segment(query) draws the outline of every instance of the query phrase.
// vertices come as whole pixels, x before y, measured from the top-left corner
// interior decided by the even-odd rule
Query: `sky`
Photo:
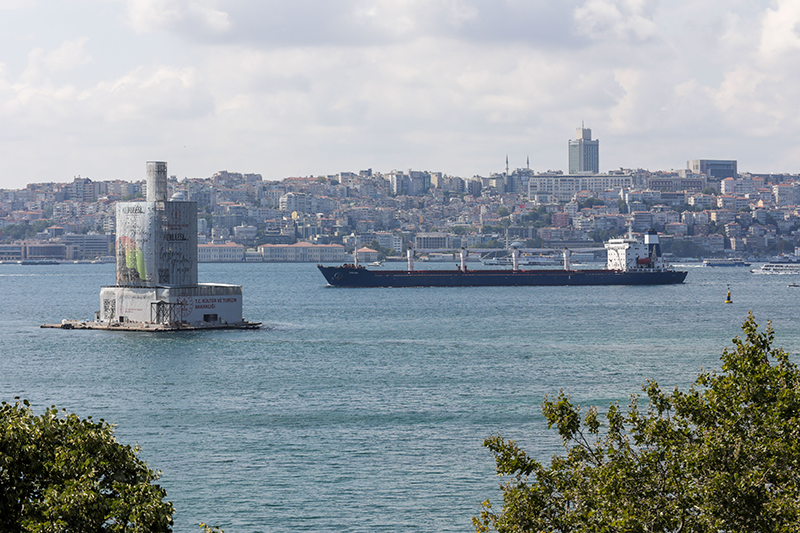
[[[568,170],[567,145],[583,123],[600,142],[600,169],[642,168],[654,171],[685,168],[690,159],[736,159],[740,172],[800,173],[800,0],[30,0],[0,0],[0,188],[23,188],[27,183],[68,182],[78,175],[95,181],[144,179],[146,160],[167,161],[170,175],[206,178],[221,170],[260,174],[267,180],[361,171],[426,170],[464,177],[504,171],[506,156],[512,169],[529,166],[535,171]]]

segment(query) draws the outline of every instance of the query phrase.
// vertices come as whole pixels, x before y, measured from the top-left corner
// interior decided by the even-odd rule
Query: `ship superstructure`
[[[629,236],[625,238],[612,239],[605,243],[607,254],[607,269],[614,271],[661,270],[668,268],[661,255],[660,244],[656,232],[651,230],[644,235],[644,242]]]

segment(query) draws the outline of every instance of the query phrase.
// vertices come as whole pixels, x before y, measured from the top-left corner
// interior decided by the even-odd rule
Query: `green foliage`
[[[473,519],[477,531],[520,532],[797,532],[800,525],[800,372],[782,349],[774,348],[772,326],[760,332],[751,313],[742,326],[744,338],[733,338],[734,350],[723,350],[721,372],[701,372],[688,392],[665,392],[652,380],[642,387],[650,402],[646,410],[639,410],[638,395],[632,396],[627,410],[611,404],[603,423],[595,407],[584,413],[563,393],[543,401],[543,412],[551,428],[556,427],[562,439],[567,455],[554,457],[549,468],[529,456],[516,443],[495,435],[483,443],[494,453],[498,474],[513,477],[503,484],[503,509],[495,513],[487,500],[480,516]]]
[[[624,230],[616,229],[610,229],[608,230],[596,230],[592,231],[589,235],[593,242],[603,243],[624,233]]]
[[[41,219],[35,221],[32,223],[25,223],[10,225],[0,229],[0,239],[7,240],[22,240],[35,238],[36,234],[43,231],[53,223],[49,220]]]
[[[605,201],[595,197],[591,197],[582,202],[578,202],[579,209],[590,208],[596,206],[605,206]]]
[[[381,246],[379,242],[374,238],[367,246],[372,249],[378,252],[378,259],[383,260],[389,256],[394,256],[398,254],[392,248],[386,247]]]
[[[776,242],[763,250],[762,253],[766,255],[794,254],[793,253],[796,245],[793,241],[789,241],[782,238],[779,238]]]
[[[703,247],[687,240],[665,240],[662,244],[662,253],[671,253],[676,257],[682,258],[691,257],[705,257],[709,255],[709,252]]]
[[[478,228],[471,226],[454,226],[449,229],[450,233],[458,235],[465,235],[470,233],[477,232]]]
[[[167,492],[154,482],[159,478],[159,472],[150,470],[144,462],[137,458],[138,448],[120,444],[113,435],[113,427],[105,421],[94,422],[63,411],[61,416],[54,406],[39,415],[34,415],[27,400],[10,404],[4,401],[0,406],[0,531],[51,532],[107,532],[144,533],[171,531],[173,506],[164,500]]]

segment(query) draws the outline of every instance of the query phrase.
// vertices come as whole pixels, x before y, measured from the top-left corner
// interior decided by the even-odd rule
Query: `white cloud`
[[[35,84],[35,80],[64,74],[92,61],[92,56],[84,49],[89,38],[83,37],[77,39],[64,42],[55,49],[48,51],[41,48],[35,48],[28,53],[28,64],[22,76],[23,82]]]
[[[112,82],[104,82],[88,91],[82,96],[83,100],[98,99],[104,122],[117,123],[158,124],[163,121],[174,120],[193,120],[204,117],[213,112],[213,99],[207,92],[198,79],[198,72],[192,68],[176,68],[161,66],[153,68],[139,68]]]
[[[92,61],[91,55],[85,50],[85,46],[88,40],[87,36],[64,42],[59,47],[43,56],[42,61],[45,68],[51,72],[61,72],[71,70],[78,66],[84,65]]]
[[[0,0],[0,11],[15,10],[24,8],[29,6],[36,0]]]
[[[780,56],[788,52],[800,52],[800,3],[790,0],[778,0],[776,9],[767,9],[764,15],[760,47],[760,51],[764,59],[769,60],[779,59],[775,56]]]
[[[0,116],[7,168],[24,168],[44,148],[55,166],[64,161],[92,167],[73,171],[85,175],[129,164],[138,177],[141,160],[163,158],[187,175],[208,175],[223,165],[276,177],[357,169],[426,168],[465,176],[499,170],[508,152],[512,166],[530,156],[534,170],[566,167],[566,142],[582,120],[601,140],[601,167],[676,168],[689,159],[705,157],[740,158],[744,169],[781,171],[773,165],[793,161],[800,128],[794,103],[800,98],[798,41],[795,30],[800,14],[791,2],[740,0],[658,3],[648,0],[354,0],[330,1],[80,0],[51,15],[51,26],[42,23],[37,10],[21,8],[0,19],[0,31],[10,37],[0,70]],[[70,19],[74,6],[84,8],[82,19]],[[755,149],[757,139],[774,139]]]
[[[224,33],[230,29],[231,24],[227,13],[216,8],[214,0],[127,0],[127,16],[131,25],[136,31],[145,32],[160,30],[172,30],[191,27],[197,31],[218,34]]]
[[[652,0],[587,0],[585,4],[575,10],[576,31],[592,39],[608,39],[642,41],[658,38],[660,33],[652,18],[654,9]]]

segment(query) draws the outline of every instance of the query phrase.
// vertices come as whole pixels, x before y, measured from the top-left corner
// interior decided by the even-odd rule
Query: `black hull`
[[[456,287],[479,286],[557,286],[654,285],[681,284],[688,272],[668,270],[657,271],[649,270],[623,272],[606,270],[479,270],[466,272],[447,270],[400,271],[376,271],[348,266],[333,267],[318,265],[319,269],[330,285],[345,287]]]

